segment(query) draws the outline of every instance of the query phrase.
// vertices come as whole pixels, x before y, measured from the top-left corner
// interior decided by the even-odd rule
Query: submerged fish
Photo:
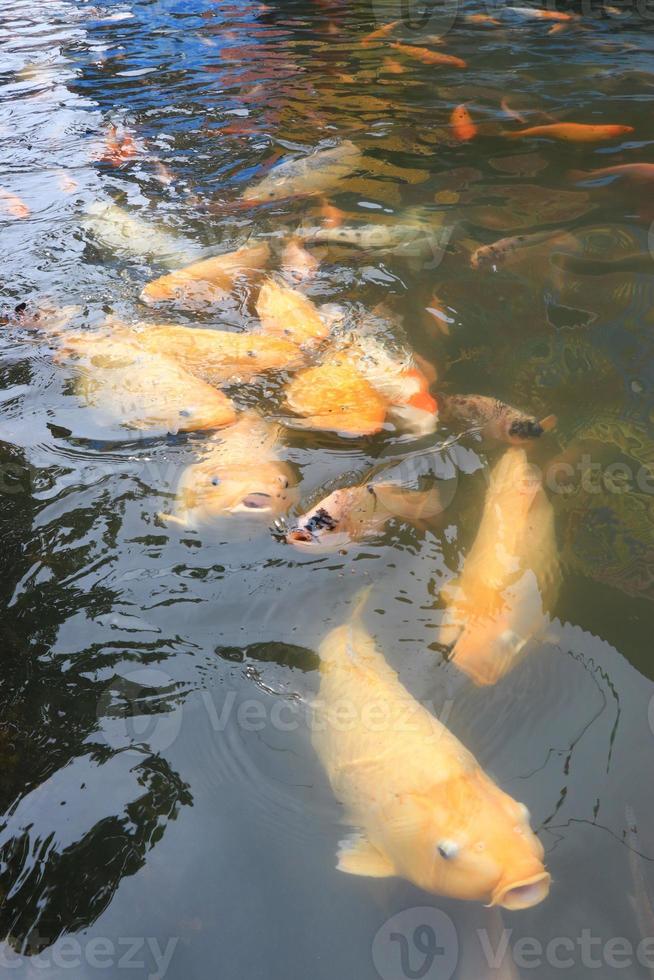
[[[304,358],[296,344],[281,338],[254,333],[244,333],[168,324],[143,324],[132,327],[114,324],[114,336],[119,336],[151,353],[164,355],[176,361],[181,367],[212,385],[219,385],[227,382],[248,381],[269,371],[292,370],[304,365]]]
[[[553,21],[565,23],[580,19],[579,14],[561,12],[554,10],[546,10],[539,8],[529,7],[509,6],[502,9],[507,12],[530,19],[535,19]]]
[[[439,642],[451,648],[451,660],[480,686],[494,684],[516,666],[531,639],[546,634],[549,619],[545,607],[545,598],[553,602],[558,590],[560,576],[554,529],[554,515],[540,478],[529,464],[523,449],[510,448],[492,471],[479,531],[465,560],[459,580],[444,590],[448,603],[439,632]]]
[[[159,229],[155,226],[115,204],[98,202],[89,206],[82,222],[84,226],[101,246],[119,254],[153,258],[165,265],[177,265],[193,261],[198,254],[199,250],[170,234]]]
[[[102,152],[98,159],[102,162],[109,163],[114,166],[119,166],[138,155],[139,150],[132,136],[128,132],[124,131],[119,135],[117,127],[110,124]]]
[[[601,179],[607,177],[615,177],[637,185],[650,183],[654,181],[654,164],[648,163],[631,163],[599,168],[589,171],[571,171],[568,176],[577,183]]]
[[[360,150],[350,140],[345,140],[332,147],[315,150],[305,157],[276,165],[263,180],[244,191],[240,198],[245,201],[260,202],[279,200],[291,197],[315,194],[329,190],[356,170],[362,157]]]
[[[388,35],[392,33],[395,28],[400,25],[401,21],[399,20],[395,20],[376,29],[364,36],[361,40],[361,46],[368,46],[371,42],[383,39]]]
[[[532,127],[514,132],[503,132],[504,136],[514,139],[521,138],[539,137],[571,142],[593,143],[616,138],[634,131],[634,127],[627,125],[593,125],[573,123],[552,123]]]
[[[399,42],[393,42],[391,47],[410,57],[429,65],[445,65],[460,68],[466,68],[467,64],[463,59],[440,52],[435,52],[427,48],[406,44]]]
[[[450,119],[450,125],[455,136],[458,140],[463,142],[471,140],[477,135],[478,130],[465,104],[461,104],[453,110]]]
[[[421,209],[409,209],[398,215],[398,220],[392,223],[364,223],[353,225],[340,224],[335,226],[301,227],[297,229],[296,235],[308,242],[336,245],[364,250],[374,250],[399,255],[433,254],[446,248],[453,231],[453,225],[441,224],[438,213],[431,213]]]
[[[312,742],[336,796],[357,831],[339,845],[337,869],[347,873],[373,877],[401,876],[427,892],[514,909],[530,908],[546,898],[551,880],[543,865],[543,847],[530,828],[528,809],[503,792],[485,773],[463,744],[407,691],[363,627],[355,621],[332,630],[320,646],[321,679],[318,697],[313,707]],[[347,706],[347,724],[343,724],[343,706]]]
[[[177,488],[174,513],[161,515],[164,519],[189,527],[198,528],[224,517],[238,515],[269,521],[286,513],[297,500],[294,472],[289,465],[279,460],[276,450],[280,440],[281,427],[267,421],[250,411],[241,415],[235,423],[205,443],[200,460],[190,466],[183,472]]]
[[[74,365],[76,375],[75,392],[83,401],[122,425],[133,429],[172,433],[219,428],[232,423],[237,417],[232,403],[222,392],[186,371],[174,359],[144,351],[137,346],[107,333],[78,332],[60,335],[61,349],[56,359]]]
[[[328,336],[330,330],[312,301],[298,291],[269,278],[262,285],[256,304],[256,310],[260,320],[262,333],[284,338],[296,344],[310,346],[318,344]]]
[[[334,431],[346,436],[362,436],[375,434],[381,430],[386,418],[387,402],[355,367],[347,356],[342,354],[332,356],[322,364],[299,372],[289,383],[286,389],[286,403],[289,409],[302,418],[302,427]]]
[[[487,266],[494,266],[499,264],[516,251],[536,245],[566,233],[563,229],[555,229],[524,235],[519,235],[503,238],[491,244],[479,247],[470,255],[470,263],[473,268],[477,269]]]
[[[316,552],[332,551],[343,548],[354,542],[379,533],[390,519],[397,517],[413,522],[427,520],[441,513],[443,509],[438,490],[423,491],[406,489],[401,484],[368,482],[354,487],[347,487],[334,491],[297,519],[293,527],[285,533],[286,541],[301,549]]]
[[[313,277],[319,268],[319,260],[310,252],[302,246],[296,238],[292,238],[285,246],[281,258],[281,271],[290,282],[298,283]]]
[[[14,217],[21,218],[26,218],[30,215],[31,211],[28,205],[18,196],[4,188],[0,188],[0,209]]]
[[[145,286],[141,293],[141,299],[148,304],[170,300],[186,305],[203,304],[217,302],[224,298],[233,288],[237,278],[245,274],[262,270],[269,259],[269,248],[266,242],[257,242],[244,246],[235,251],[223,254],[199,261],[152,281]]]
[[[444,395],[440,393],[439,398],[441,416],[444,421],[469,425],[481,433],[482,437],[514,444],[521,444],[540,437],[544,432],[552,430],[556,424],[556,417],[551,415],[540,421],[501,401],[490,397],[477,395]]]

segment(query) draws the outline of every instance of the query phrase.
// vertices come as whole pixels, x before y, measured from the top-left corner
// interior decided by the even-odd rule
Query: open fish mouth
[[[491,906],[500,906],[509,910],[519,910],[532,907],[543,901],[549,893],[551,877],[548,872],[544,871],[527,879],[507,885],[499,886],[492,895]]]

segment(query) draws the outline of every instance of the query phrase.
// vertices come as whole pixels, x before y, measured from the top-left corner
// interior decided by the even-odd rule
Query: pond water
[[[651,111],[654,76],[651,11],[629,6],[580,8],[572,21],[539,19],[497,4],[414,8],[390,2],[149,0],[4,2],[0,11],[1,268],[0,411],[2,574],[0,905],[3,977],[165,976],[172,978],[454,979],[654,976],[653,684],[654,514],[654,265],[650,269],[651,175],[587,173],[622,164],[654,163]],[[235,250],[254,235],[278,249],[297,228],[325,227],[337,208],[344,227],[419,225],[427,232],[398,249],[313,245],[319,269],[299,287],[318,306],[336,303],[350,315],[384,306],[387,328],[437,372],[432,392],[491,395],[558,424],[528,449],[547,477],[562,578],[546,634],[532,640],[525,658],[494,685],[479,687],[454,668],[438,638],[446,584],[462,566],[479,526],[490,471],[507,448],[446,427],[418,438],[390,427],[366,439],[298,428],[283,412],[283,378],[229,387],[234,403],[287,423],[280,452],[297,479],[302,510],[381,465],[409,486],[428,471],[448,486],[447,507],[435,521],[391,520],[371,536],[330,552],[296,549],[262,522],[219,520],[195,529],[164,521],[181,474],[197,458],[207,434],[135,432],[83,403],[52,335],[27,326],[21,309],[75,307],[74,328],[100,330],[105,319],[249,330],[255,322],[252,295],[198,309],[146,306],[139,297],[144,285],[171,267],[131,235],[118,247],[94,233],[87,214],[103,201],[173,237],[195,258]],[[337,844],[351,829],[312,746],[307,717],[319,685],[318,647],[330,630],[349,620],[354,597],[373,586],[363,621],[413,697],[430,706],[505,791],[528,806],[553,879],[549,898],[532,908],[508,913],[422,891],[402,878],[355,877],[336,870]],[[364,162],[324,194],[250,203],[238,199],[276,164],[348,140],[357,145]],[[633,127],[593,143],[505,134],[560,122]],[[482,263],[470,259],[480,245],[545,232]],[[449,117],[464,103],[478,132],[470,140],[457,137]],[[464,60],[437,65],[392,45],[398,41]],[[397,27],[362,45],[369,32],[397,20]],[[484,941],[509,951],[499,968]]]

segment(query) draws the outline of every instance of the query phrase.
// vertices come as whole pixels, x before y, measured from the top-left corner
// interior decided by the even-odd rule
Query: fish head
[[[352,487],[340,489],[333,492],[300,517],[293,528],[286,533],[286,541],[301,550],[313,552],[327,552],[336,550],[349,544],[352,540],[365,534],[374,523],[374,515],[378,505],[374,489],[370,484],[362,487]]]
[[[396,872],[431,893],[513,909],[528,908],[541,902],[549,893],[550,877],[543,864],[544,848],[531,829],[529,811],[505,793],[475,766],[463,770],[424,795],[401,796],[394,802],[382,848],[389,855]]]
[[[215,465],[208,459],[189,468],[182,481],[178,495],[180,507],[192,518],[193,523],[205,524],[224,517],[238,515],[269,521],[286,513],[298,501],[293,472],[287,464],[277,461],[235,465]]]

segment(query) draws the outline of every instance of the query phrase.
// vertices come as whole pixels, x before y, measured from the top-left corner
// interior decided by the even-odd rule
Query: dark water
[[[414,349],[434,364],[446,390],[488,393],[560,422],[538,451],[541,464],[586,453],[598,479],[584,482],[578,469],[570,493],[551,492],[564,577],[551,642],[537,642],[526,660],[493,689],[455,683],[436,642],[442,584],[457,568],[477,529],[487,470],[499,453],[469,438],[435,459],[445,473],[457,473],[458,488],[444,520],[427,529],[397,523],[343,555],[301,555],[264,530],[182,532],[157,520],[193,452],[193,438],[140,439],[116,426],[109,430],[71,393],[70,376],[38,334],[6,326],[0,339],[2,578],[0,905],[4,977],[167,976],[171,978],[431,978],[652,976],[634,950],[654,929],[648,894],[654,894],[652,679],[654,384],[650,247],[651,187],[603,177],[592,186],[575,184],[568,171],[653,160],[651,104],[654,79],[649,11],[594,8],[565,32],[488,6],[502,26],[466,22],[474,6],[438,10],[402,34],[412,44],[447,31],[447,51],[468,61],[467,70],[426,65],[381,46],[360,47],[363,34],[400,16],[392,4],[299,3],[97,2],[4,0],[0,14],[0,185],[26,202],[29,216],[0,216],[3,307],[40,300],[81,306],[81,323],[98,325],[105,315],[157,319],[138,302],[139,290],[162,266],[97,245],[81,220],[91,203],[111,200],[200,248],[228,251],[255,233],[280,234],[316,213],[316,201],[298,199],[245,209],[230,206],[241,190],[279,159],[301,154],[328,138],[350,138],[367,154],[369,168],[330,198],[353,219],[382,220],[414,207],[453,232],[445,256],[331,249],[306,291],[317,303],[392,304]],[[310,744],[305,709],[317,687],[316,650],[328,629],[345,621],[353,594],[372,582],[376,591],[366,622],[414,695],[449,709],[448,724],[506,791],[528,804],[554,879],[549,899],[534,909],[502,916],[520,970],[499,973],[486,963],[476,931],[491,923],[481,908],[423,894],[404,881],[355,878],[334,870],[342,819]],[[317,499],[343,475],[415,448],[393,435],[354,441],[291,432],[283,454],[301,473],[303,499]],[[596,144],[506,140],[501,130],[521,128],[499,107],[503,98],[533,126],[554,120],[632,125],[632,135]],[[583,257],[582,269],[561,267],[550,242],[519,250],[496,268],[471,269],[470,250],[500,238],[545,229],[569,231],[562,253]],[[140,152],[118,168],[96,160],[110,123],[133,132]],[[464,101],[481,131],[469,144],[453,139],[448,116]],[[434,921],[446,952],[430,957],[417,943],[433,909],[449,918]],[[405,936],[411,964],[399,964],[396,942],[375,937],[390,917],[409,909],[394,929]],[[274,404],[274,392],[243,391],[238,404]],[[176,323],[218,322],[179,312]],[[425,309],[446,311],[448,332]],[[162,184],[160,162],[174,178]]]

